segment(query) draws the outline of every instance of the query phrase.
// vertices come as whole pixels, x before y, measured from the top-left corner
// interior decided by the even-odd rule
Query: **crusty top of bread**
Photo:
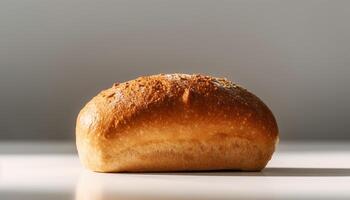
[[[101,92],[83,108],[78,117],[78,127],[82,132],[90,134],[98,134],[98,136],[107,139],[115,138],[123,134],[127,134],[129,129],[157,124],[161,126],[166,126],[170,123],[176,123],[180,124],[187,123],[191,124],[194,121],[199,121],[212,123],[229,122],[235,125],[252,127],[265,135],[265,139],[270,138],[274,143],[278,133],[276,121],[272,113],[266,105],[257,97],[242,87],[231,82],[226,79],[196,74],[192,75],[184,74],[160,74],[158,75],[146,76],[122,83],[115,83],[112,87]],[[251,135],[246,137],[254,138],[254,130]],[[257,137],[261,136],[260,132]]]

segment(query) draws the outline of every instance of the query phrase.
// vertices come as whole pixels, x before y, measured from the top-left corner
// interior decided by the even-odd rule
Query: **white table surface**
[[[43,199],[54,200],[58,199],[93,200],[132,199],[136,200],[179,199],[292,199],[350,199],[350,143],[281,143],[277,151],[265,170],[261,172],[219,172],[173,173],[96,173],[83,169],[75,152],[74,143],[46,143],[42,142],[26,143],[9,143],[1,142],[0,147],[0,200],[32,199],[39,200]]]

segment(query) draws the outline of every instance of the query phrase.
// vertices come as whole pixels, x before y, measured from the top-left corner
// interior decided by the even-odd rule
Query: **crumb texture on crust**
[[[272,156],[278,136],[278,130],[276,121],[271,111],[260,99],[242,87],[231,82],[226,79],[196,74],[192,75],[184,74],[161,74],[142,77],[119,84],[115,83],[112,87],[101,92],[95,97],[80,111],[77,121],[76,131],[77,145],[79,156],[83,164],[88,168],[95,171],[109,172],[128,171],[169,171],[231,169],[246,170],[259,170],[263,169]]]

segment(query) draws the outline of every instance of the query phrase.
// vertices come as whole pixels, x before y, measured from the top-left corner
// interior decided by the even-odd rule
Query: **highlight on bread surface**
[[[257,171],[262,170],[271,158],[278,138],[278,129],[276,121],[270,109],[257,97],[242,87],[225,79],[202,75],[174,74],[160,74],[158,75],[146,76],[122,83],[116,83],[112,87],[101,92],[89,102],[85,106],[78,115],[76,129],[76,143],[80,159],[84,166],[91,170],[101,172],[125,172],[217,170],[227,169],[232,170]]]

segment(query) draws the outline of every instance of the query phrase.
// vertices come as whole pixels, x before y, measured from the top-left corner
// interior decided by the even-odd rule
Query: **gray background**
[[[226,77],[244,86],[259,96],[270,106],[278,120],[282,139],[349,139],[350,99],[350,1],[295,0],[283,1],[276,0],[208,1],[192,0],[160,1],[145,0],[135,1],[81,1],[63,0],[44,1],[25,0],[21,1],[1,0],[0,8],[0,139],[44,140],[53,139],[72,139],[74,135],[75,118],[83,105],[101,89],[109,87],[116,81],[121,82],[141,75],[171,72],[179,72],[192,73],[197,72]]]

